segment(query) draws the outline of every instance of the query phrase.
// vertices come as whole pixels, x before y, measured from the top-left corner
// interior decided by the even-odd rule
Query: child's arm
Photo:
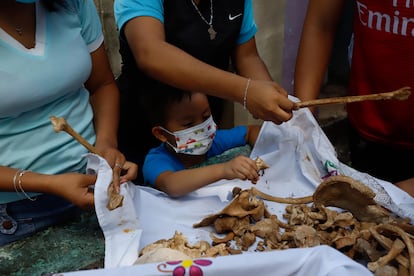
[[[182,196],[221,179],[227,179],[229,180],[238,178],[244,180],[248,179],[255,183],[256,183],[259,177],[258,173],[258,169],[254,160],[244,156],[238,156],[233,159],[224,163],[210,165],[198,168],[181,170],[176,172],[168,171],[161,173],[156,179],[155,184],[156,188],[164,192],[173,197],[177,197]]]

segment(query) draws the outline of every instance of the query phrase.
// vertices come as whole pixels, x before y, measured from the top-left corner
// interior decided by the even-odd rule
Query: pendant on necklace
[[[216,37],[217,33],[214,29],[212,25],[211,24],[208,30],[208,32],[210,36],[210,40],[214,40]]]
[[[23,32],[23,28],[19,26],[15,27],[16,32],[21,36],[22,36]]]

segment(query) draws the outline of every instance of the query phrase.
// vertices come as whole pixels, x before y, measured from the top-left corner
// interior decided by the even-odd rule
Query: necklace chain
[[[21,36],[23,35],[23,27],[19,26],[16,26],[15,29],[17,33]]]
[[[211,41],[212,40],[214,40],[216,36],[217,32],[214,30],[212,22],[213,22],[213,5],[212,0],[210,0],[210,17],[209,21],[207,21],[198,8],[198,6],[193,2],[195,1],[191,0],[191,2],[197,12],[202,20],[207,24],[209,25],[208,33],[209,33]]]
[[[210,0],[210,17],[209,21],[207,21],[198,8],[198,6],[193,2],[195,1],[191,0],[192,3],[194,7],[203,21],[210,26],[212,26],[213,14],[213,9],[212,0]]]

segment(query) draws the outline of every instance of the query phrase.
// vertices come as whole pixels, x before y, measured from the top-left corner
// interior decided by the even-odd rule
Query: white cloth
[[[105,269],[70,273],[76,275],[167,275],[161,269],[172,271],[184,263],[156,263],[140,265],[130,265],[138,258],[138,253],[143,247],[160,239],[171,239],[176,231],[182,232],[191,244],[201,240],[210,240],[209,235],[213,231],[213,227],[195,228],[191,226],[206,216],[220,211],[230,202],[232,188],[236,186],[244,189],[252,187],[251,182],[238,180],[222,180],[202,188],[179,199],[171,198],[159,191],[148,187],[136,186],[130,182],[122,186],[121,192],[125,197],[123,206],[110,212],[105,208],[108,200],[106,190],[111,180],[111,171],[106,162],[91,154],[90,166],[98,169],[98,178],[95,189],[95,201],[99,222],[105,235]],[[391,184],[354,170],[339,162],[333,147],[309,111],[302,109],[295,112],[294,119],[279,126],[269,122],[264,123],[257,142],[251,153],[252,158],[259,156],[270,165],[256,185],[259,190],[272,195],[282,197],[298,197],[311,195],[324,176],[337,173],[348,175],[361,180],[380,194],[376,199],[383,205],[402,216],[407,216],[413,220],[414,199],[404,192]],[[313,248],[280,250],[267,252],[257,252],[249,251],[242,254],[206,259],[212,263],[203,265],[195,260],[191,261],[192,266],[197,266],[203,271],[203,275],[252,275],[259,272],[264,275],[373,275],[368,269],[329,246],[318,246]],[[269,211],[281,218],[286,209],[284,204],[266,202]],[[185,266],[188,272],[190,266]]]
[[[98,220],[104,234],[105,240],[105,267],[113,267],[129,265],[136,260],[136,254],[142,231],[137,215],[135,211],[134,202],[135,185],[131,182],[121,186],[120,192],[124,197],[122,206],[111,211],[106,207],[108,200],[108,196],[107,189],[112,180],[112,171],[105,160],[94,154],[90,154],[88,160],[88,169],[97,172],[97,181],[94,189],[95,199],[95,208]]]
[[[195,274],[197,275],[214,276],[218,275],[241,276],[249,276],[253,275],[268,276],[280,275],[311,276],[316,275],[320,276],[324,275],[329,276],[347,276],[351,275],[366,276],[372,276],[371,272],[361,265],[355,262],[340,252],[328,246],[317,246],[317,247],[302,249],[294,249],[235,255],[207,259],[213,262],[205,266],[194,263],[191,265],[199,267],[204,274]],[[144,264],[126,267],[114,268],[66,273],[62,275],[107,276],[120,275],[124,276],[149,275],[172,275],[175,268],[183,264],[167,264],[162,268],[169,273],[158,270],[159,263]],[[187,275],[191,275],[187,267]]]

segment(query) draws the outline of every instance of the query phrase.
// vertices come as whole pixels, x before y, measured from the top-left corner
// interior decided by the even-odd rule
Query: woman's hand
[[[106,148],[103,150],[101,150],[102,156],[105,158],[109,165],[113,170],[113,177],[112,182],[114,186],[116,192],[119,193],[120,191],[120,184],[124,183],[128,181],[133,180],[137,177],[138,171],[138,167],[134,162],[126,161],[125,157],[118,149],[114,148]]]
[[[96,181],[97,177],[96,175],[91,175],[76,173],[67,173],[63,174],[52,176],[57,178],[56,180],[50,188],[50,192],[62,197],[76,205],[82,209],[89,210],[94,208],[94,193],[92,188]],[[56,185],[56,183],[60,183],[60,185]]]
[[[229,161],[225,163],[223,163],[224,167],[224,178],[228,180],[234,179],[236,178],[244,180],[248,179],[254,184],[258,182],[259,177],[258,170],[256,162],[248,157],[240,155]]]
[[[288,98],[288,93],[279,85],[275,82],[271,81],[267,81],[251,80],[251,83],[246,94],[246,107],[254,118],[266,121],[271,121],[278,125],[291,119],[293,115],[292,111],[296,108],[295,103]]]

